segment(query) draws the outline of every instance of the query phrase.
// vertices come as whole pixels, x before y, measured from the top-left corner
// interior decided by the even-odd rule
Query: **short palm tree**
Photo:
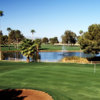
[[[26,40],[22,41],[21,46],[20,44],[21,53],[25,56],[27,57],[27,62],[30,62],[30,56],[32,58],[37,54],[38,50],[37,49],[37,44],[33,41],[28,39],[24,39]]]

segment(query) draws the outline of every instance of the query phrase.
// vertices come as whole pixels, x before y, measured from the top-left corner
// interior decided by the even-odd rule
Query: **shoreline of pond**
[[[60,50],[39,50],[39,52],[84,52],[81,50],[82,51],[78,50],[62,50],[64,51]]]
[[[39,50],[39,52],[84,52],[81,50]],[[21,52],[21,50],[7,50],[5,51],[0,51],[3,52]]]

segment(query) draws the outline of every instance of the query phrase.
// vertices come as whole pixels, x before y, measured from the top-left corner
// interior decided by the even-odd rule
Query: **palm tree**
[[[83,34],[83,30],[81,30],[79,31],[80,35]]]
[[[0,11],[0,16],[3,16],[3,11]]]
[[[0,17],[4,16],[3,15],[3,11],[0,11]],[[1,36],[0,38],[0,52],[1,50]]]
[[[35,33],[35,31],[36,30],[32,29],[31,32],[33,36],[33,33]]]
[[[7,29],[8,32],[11,32],[12,29],[9,27]]]
[[[8,34],[8,39],[9,49],[10,51],[10,38]],[[9,34],[12,30],[9,26],[7,29],[8,33]]]
[[[34,41],[27,39],[26,39],[23,41],[22,42],[20,45],[21,53],[25,56],[27,57],[27,61],[29,64],[30,60],[30,56],[32,58],[37,54],[38,50],[37,49],[37,45]]]
[[[83,35],[83,30],[81,30],[79,32],[81,37],[82,33]],[[80,59],[81,57],[81,47],[80,49]]]

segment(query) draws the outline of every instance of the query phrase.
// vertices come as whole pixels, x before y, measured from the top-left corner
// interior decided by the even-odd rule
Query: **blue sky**
[[[74,32],[78,35],[79,34],[79,30],[87,31],[89,25],[94,24],[99,24],[100,22],[100,0],[0,0],[0,10],[3,10],[4,12],[4,16],[2,17],[0,17],[0,30],[2,30],[4,35],[9,33],[5,30],[9,27],[10,27],[13,29],[18,29],[27,37],[32,37],[31,30],[32,29],[33,29],[37,32],[35,33],[34,34],[34,38],[50,37],[54,37],[57,36],[60,40],[61,35],[63,35],[65,31],[66,30],[70,30]]]

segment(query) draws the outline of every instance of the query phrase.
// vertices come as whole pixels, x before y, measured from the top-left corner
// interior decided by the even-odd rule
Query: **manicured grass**
[[[62,46],[55,45],[47,44],[42,44],[41,47],[41,49],[46,50],[62,50]],[[78,46],[65,46],[65,50],[80,50],[80,47]]]
[[[0,88],[2,89],[13,88],[13,89],[17,88],[35,89],[44,91],[48,93],[52,96],[53,96],[54,100],[100,100],[100,64],[96,65],[97,69],[95,75],[93,72],[93,65],[91,64],[74,64],[56,63],[28,63],[20,62],[16,63],[12,62],[2,62],[1,60],[0,65]]]

